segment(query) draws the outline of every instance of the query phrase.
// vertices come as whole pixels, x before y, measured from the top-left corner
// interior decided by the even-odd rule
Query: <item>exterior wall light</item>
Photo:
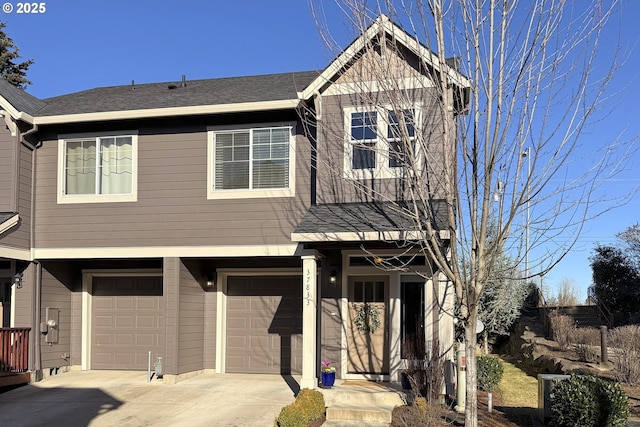
[[[337,284],[338,279],[338,275],[336,270],[334,270],[330,273],[329,278],[329,283],[334,285]]]
[[[13,285],[15,285],[17,289],[21,289],[22,287],[22,285],[23,273],[16,273],[13,278]]]

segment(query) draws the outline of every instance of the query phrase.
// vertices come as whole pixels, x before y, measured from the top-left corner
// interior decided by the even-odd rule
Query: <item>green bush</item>
[[[504,369],[502,362],[499,358],[488,356],[477,356],[477,385],[480,390],[491,392],[495,390],[503,377]]]
[[[629,415],[629,403],[626,395],[618,383],[608,381],[589,375],[572,375],[570,379],[555,383],[551,391],[551,402],[552,422],[554,426],[609,427],[623,427],[627,425],[627,419]]]
[[[276,421],[276,425],[280,427],[306,427],[308,423],[308,419],[301,406],[296,402],[294,402],[282,408],[282,409]]]
[[[295,402],[284,407],[275,421],[275,425],[281,427],[305,427],[308,423],[321,417],[325,411],[325,402],[322,393],[317,390],[305,389],[300,390],[297,396]]]
[[[320,391],[306,388],[299,392],[296,398],[296,403],[300,405],[308,420],[311,421],[318,419],[325,413],[325,403],[323,395]]]

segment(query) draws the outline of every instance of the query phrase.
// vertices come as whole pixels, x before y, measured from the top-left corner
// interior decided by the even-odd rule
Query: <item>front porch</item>
[[[31,380],[31,376],[28,368],[29,340],[29,333],[31,328],[0,328],[0,387],[21,384],[28,384]]]

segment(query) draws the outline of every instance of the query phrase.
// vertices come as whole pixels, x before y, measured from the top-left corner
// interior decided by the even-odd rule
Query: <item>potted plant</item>
[[[330,388],[334,385],[335,379],[335,367],[331,366],[331,361],[322,361],[322,365],[321,372],[322,376],[321,381],[323,387]]]

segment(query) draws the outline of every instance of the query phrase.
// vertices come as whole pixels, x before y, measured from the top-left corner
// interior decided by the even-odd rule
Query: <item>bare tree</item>
[[[516,1],[412,0],[343,0],[337,2],[358,36],[376,27],[378,32],[364,40],[353,60],[336,70],[345,93],[339,93],[343,110],[349,106],[368,106],[348,125],[343,119],[320,114],[318,104],[305,111],[310,129],[317,130],[315,160],[320,188],[333,185],[332,194],[321,193],[318,202],[364,201],[384,203],[406,222],[402,241],[393,242],[408,252],[415,249],[433,261],[433,269],[452,286],[456,299],[456,313],[446,304],[440,307],[443,316],[456,316],[465,327],[467,358],[466,426],[477,426],[476,357],[478,305],[495,268],[499,268],[499,258],[503,253],[524,266],[516,273],[525,280],[545,273],[565,255],[578,237],[585,221],[598,214],[593,208],[600,200],[598,186],[621,170],[620,151],[627,149],[615,139],[586,148],[581,145],[581,137],[595,115],[615,70],[615,51],[609,58],[609,65],[594,73],[601,33],[612,12],[610,2],[594,1],[589,3],[546,0]],[[331,48],[337,48],[320,3],[311,4],[325,43]],[[378,263],[381,268],[411,268],[410,264],[403,265]],[[489,235],[490,222],[495,222],[496,230]],[[335,150],[326,150],[330,141],[336,144]],[[362,135],[352,133],[359,124]],[[399,23],[406,33],[388,22]],[[325,178],[332,171],[333,179]]]

